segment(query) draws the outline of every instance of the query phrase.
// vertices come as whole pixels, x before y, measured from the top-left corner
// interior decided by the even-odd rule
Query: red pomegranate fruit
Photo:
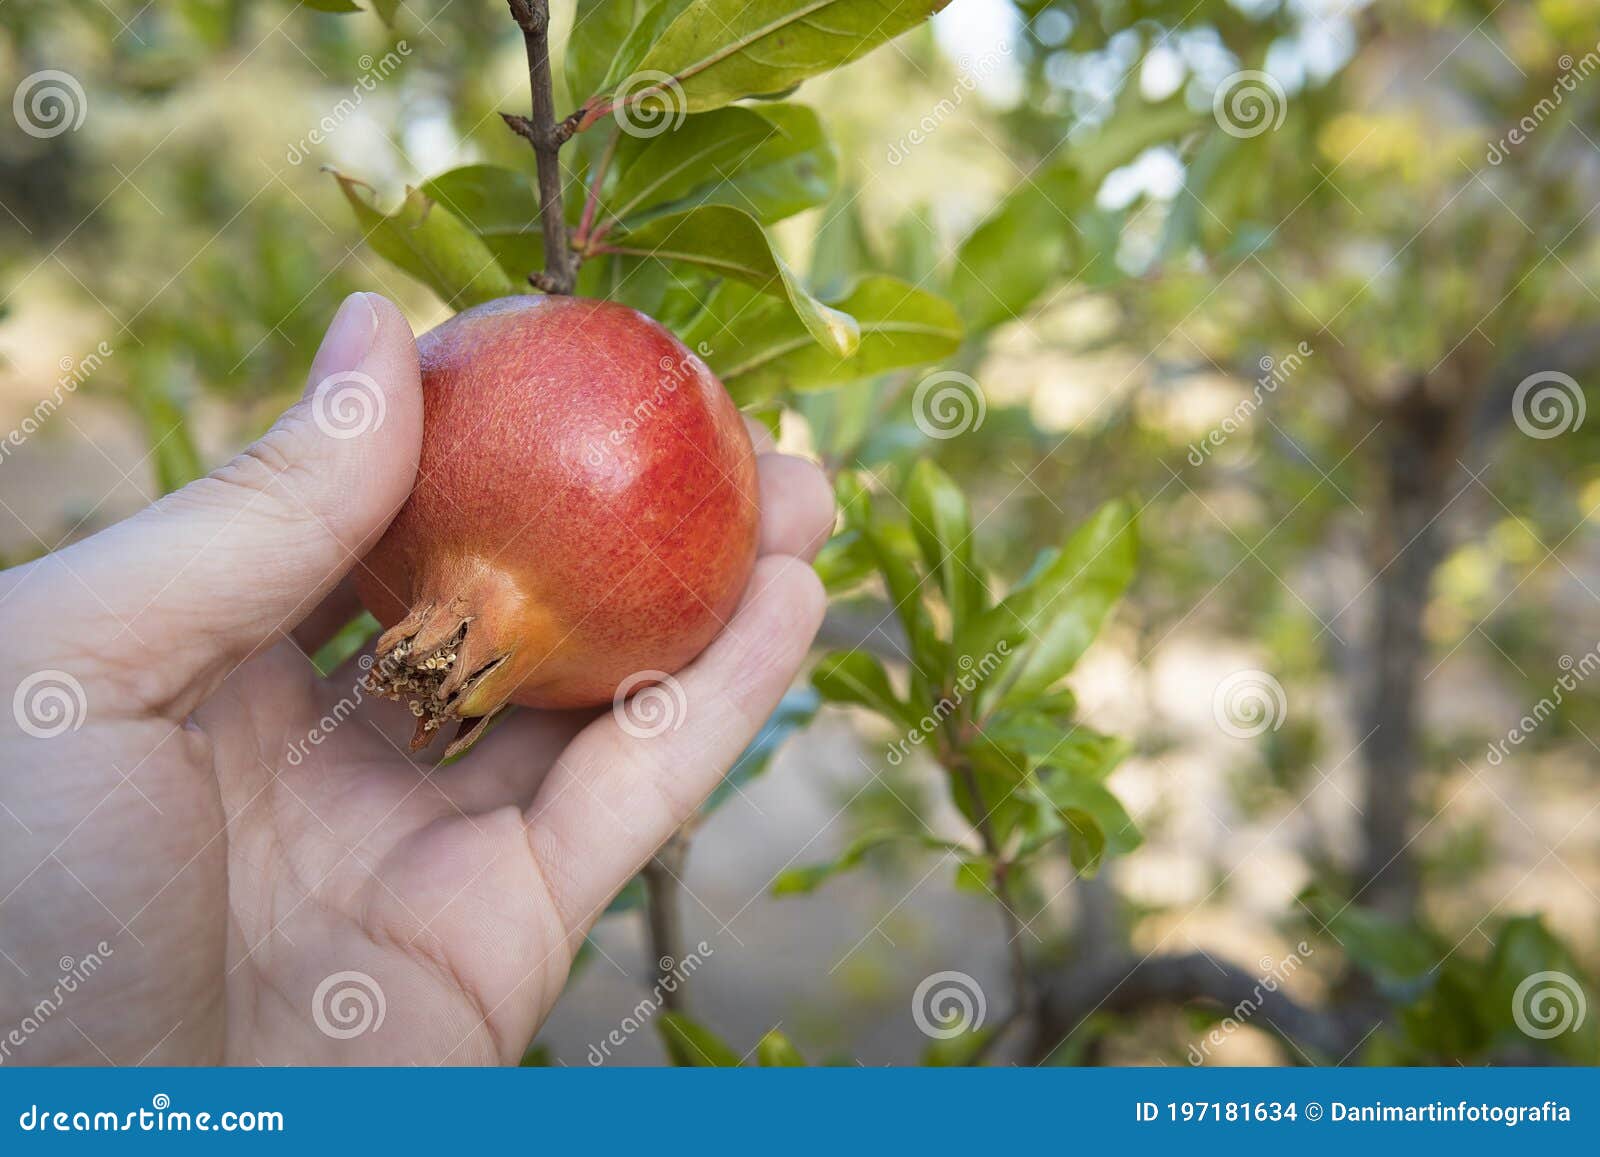
[[[706,365],[656,321],[616,303],[569,297],[531,296],[500,299],[465,311],[419,338],[425,422],[419,471],[411,497],[357,571],[361,600],[384,626],[369,681],[382,695],[407,701],[418,720],[413,750],[426,746],[449,720],[462,721],[446,755],[466,749],[502,705],[567,708],[609,703],[626,681],[638,686],[678,670],[701,651],[727,622],[746,584],[757,551],[758,495],[752,443],[735,404]]]

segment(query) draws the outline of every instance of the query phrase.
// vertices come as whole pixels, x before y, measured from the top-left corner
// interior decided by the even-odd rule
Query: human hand
[[[795,675],[824,612],[821,585],[807,563],[831,527],[832,498],[819,470],[758,440],[762,547],[744,599],[726,630],[677,679],[687,706],[680,727],[644,740],[626,733],[611,712],[515,713],[456,764],[438,769],[408,756],[409,712],[365,693],[358,661],[319,679],[308,657],[360,610],[346,574],[381,533],[414,484],[421,432],[420,384],[412,332],[394,305],[376,295],[356,294],[343,304],[314,362],[310,382],[357,369],[383,390],[384,422],[358,438],[330,438],[313,419],[310,391],[268,434],[225,467],[86,541],[0,575],[0,601],[14,710],[0,730],[0,1063],[515,1063],[556,1000],[577,946],[612,896],[701,802],[757,731]],[[339,993],[383,1004],[382,1026],[353,1036]]]

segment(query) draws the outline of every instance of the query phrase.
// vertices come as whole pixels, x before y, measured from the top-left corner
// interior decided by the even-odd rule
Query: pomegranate
[[[530,296],[501,299],[467,310],[418,339],[424,397],[424,429],[418,478],[410,498],[357,571],[361,599],[384,626],[369,679],[380,694],[407,702],[418,721],[412,750],[427,746],[448,720],[462,721],[446,755],[466,749],[503,705],[568,708],[608,703],[625,681],[638,686],[679,670],[711,641],[733,612],[753,566],[757,542],[757,481],[751,440],[734,403],[705,364],[656,321],[616,303],[570,297]]]

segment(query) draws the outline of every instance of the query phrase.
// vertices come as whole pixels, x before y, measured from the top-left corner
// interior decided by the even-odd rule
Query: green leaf
[[[481,164],[458,168],[432,178],[418,188],[422,194],[442,206],[478,234],[508,276],[521,285],[530,274],[544,267],[544,251],[538,199],[530,178],[524,173],[493,165]]]
[[[312,656],[313,664],[319,675],[326,678],[341,665],[364,648],[367,642],[375,637],[382,629],[379,623],[369,612],[364,611],[347,623]]]
[[[650,87],[631,83],[639,78],[653,84],[660,77],[671,78],[671,100],[688,112],[707,111],[749,96],[775,93],[853,60],[912,27],[943,8],[949,0],[693,0],[663,32],[639,64],[636,77],[622,83],[614,99],[630,104],[649,99]]]
[[[681,1067],[740,1067],[741,1061],[739,1055],[707,1028],[680,1013],[662,1013],[657,1023],[659,1031],[672,1063]]]
[[[564,63],[564,76],[570,97],[576,105],[603,88],[618,51],[640,20],[651,9],[646,0],[577,0],[572,27],[567,44]]]
[[[1149,148],[1169,142],[1195,129],[1205,118],[1189,106],[1187,100],[1180,94],[1158,104],[1152,104],[1141,98],[1137,84],[1124,87],[1117,110],[1093,136],[1080,143],[1069,141],[1066,151],[1093,194],[1111,172],[1134,161]]]
[[[1511,918],[1500,928],[1487,968],[1489,980],[1481,996],[1485,1021],[1499,1028],[1506,1040],[1535,1042],[1577,1063],[1594,1064],[1600,1057],[1600,1018],[1596,1018],[1597,994],[1571,949],[1547,928],[1538,915]]]
[[[600,107],[598,97],[616,88],[623,79],[632,75],[665,29],[679,16],[693,0],[661,0],[649,6],[617,49],[604,78],[598,87],[586,93],[574,90],[571,94],[575,103],[591,108]]]
[[[466,224],[420,191],[408,188],[403,204],[393,213],[385,216],[361,190],[371,190],[361,182],[333,172],[373,250],[405,272],[431,287],[445,302],[457,310],[519,292],[486,245]]]
[[[603,205],[606,214],[633,228],[654,216],[705,204],[719,204],[746,211],[762,222],[772,222],[826,201],[834,191],[837,161],[814,111],[800,106],[777,104],[758,109],[727,108],[689,117],[674,131],[641,141],[631,137],[616,160],[621,177]]]
[[[903,538],[895,536],[891,525],[878,517],[871,495],[859,476],[852,473],[841,473],[836,488],[836,500],[846,524],[860,534],[873,556],[897,615],[905,630],[913,652],[913,695],[920,700],[918,683],[942,680],[948,656],[937,635],[921,595],[923,577],[916,567],[917,550],[908,532]]]
[[[914,727],[916,718],[910,707],[896,695],[881,663],[871,655],[859,650],[831,652],[820,660],[812,674],[812,684],[828,701],[863,705],[905,725]]]
[[[966,654],[989,654],[1003,640],[1012,643],[1001,663],[1013,673],[1005,685],[1008,701],[1018,702],[1046,691],[1075,665],[1132,579],[1136,563],[1136,524],[1133,509],[1118,499],[1103,506],[1028,580],[983,616],[960,647]]]
[[[674,130],[646,139],[629,137],[620,148],[616,163],[620,176],[613,191],[603,200],[603,211],[626,226],[641,223],[647,210],[673,207],[697,189],[720,178],[776,130],[774,125],[756,112],[743,108],[727,108],[685,118]]]
[[[1105,857],[1123,854],[1137,847],[1142,837],[1118,799],[1098,781],[1073,773],[1072,768],[1055,766],[1047,761],[1035,774],[1034,781],[1043,800],[1047,802],[1069,833],[1069,853],[1073,866],[1084,876],[1094,876]]]
[[[781,396],[787,393],[830,388],[903,367],[936,362],[959,349],[964,330],[955,309],[945,300],[889,276],[866,277],[840,295],[829,297],[825,303],[855,319],[861,338],[853,356],[841,357],[817,344],[795,314],[772,303],[752,299],[747,287],[724,284],[709,300],[696,332],[712,350],[708,362],[740,405]]]
[[[968,857],[972,852],[963,846],[931,836],[903,831],[883,830],[864,834],[851,843],[841,855],[830,861],[790,868],[780,873],[771,887],[771,894],[776,897],[811,893],[828,880],[857,866],[873,851],[902,842],[914,844],[931,850]]]
[[[765,1034],[757,1044],[757,1063],[762,1067],[806,1067],[806,1061],[789,1039],[775,1028]]]
[[[300,0],[302,5],[319,11],[340,14],[362,11],[361,6],[352,0]]]
[[[151,455],[158,489],[165,494],[179,489],[206,473],[191,431],[187,413],[172,392],[172,378],[164,373],[166,357],[158,355],[153,359],[136,361],[130,382],[130,397],[144,430],[145,444],[153,448]]]
[[[775,128],[722,179],[687,198],[695,204],[722,204],[743,209],[765,223],[773,223],[828,201],[838,190],[838,158],[815,110],[799,105],[780,103],[763,105],[754,111]]]
[[[970,613],[982,610],[983,585],[973,569],[972,525],[966,498],[954,481],[931,461],[925,458],[917,460],[906,483],[904,499],[910,518],[912,530],[929,571],[939,583],[951,613],[954,631],[960,632]]]
[[[925,1067],[965,1067],[981,1063],[981,1054],[998,1031],[995,1026],[962,1032],[954,1037],[933,1040],[923,1052],[922,1062]]]
[[[841,358],[853,354],[860,341],[860,328],[851,316],[826,306],[810,294],[776,253],[764,229],[751,215],[731,207],[710,205],[660,217],[608,244],[607,248],[617,253],[683,262],[715,274],[744,282],[764,292],[786,298],[814,339]]]
[[[993,863],[988,857],[977,857],[963,860],[958,864],[954,879],[954,885],[957,890],[977,895],[993,897]]]
[[[1071,216],[1077,207],[1086,203],[1091,192],[1071,168],[1059,165],[1029,178],[1003,201],[958,248],[948,287],[958,310],[973,331],[984,330],[1018,318],[1069,265],[1076,250],[1077,231]]]
[[[830,538],[820,551],[813,563],[813,567],[831,597],[856,588],[876,573],[875,561],[870,549],[858,531],[847,530]]]
[[[1116,112],[1095,135],[1082,142],[1068,142],[1058,159],[1033,172],[994,209],[959,248],[949,291],[970,328],[980,331],[1018,318],[1065,272],[1074,272],[1098,246],[1084,237],[1094,197],[1107,174],[1137,158],[1143,151],[1192,129],[1200,120],[1181,97],[1154,106],[1138,97],[1138,85],[1130,85]]]

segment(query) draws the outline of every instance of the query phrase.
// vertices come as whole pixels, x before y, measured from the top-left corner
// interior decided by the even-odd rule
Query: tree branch
[[[656,991],[661,993],[663,1006],[673,1012],[683,1012],[685,1003],[682,981],[665,983],[683,962],[683,940],[680,902],[681,880],[689,849],[689,834],[686,826],[674,833],[644,868],[647,916],[652,966],[656,973]]]
[[[1336,1014],[1313,1009],[1288,996],[1277,983],[1268,991],[1267,979],[1199,952],[1141,958],[1130,955],[1096,956],[1045,979],[1038,1034],[1031,1050],[1034,1063],[1041,1063],[1094,1013],[1131,1014],[1159,1005],[1180,1005],[1196,1001],[1218,1006],[1240,1023],[1253,1025],[1290,1042],[1297,1061],[1305,1064],[1316,1059],[1340,1060],[1371,1026],[1357,1025]]]
[[[542,230],[545,254],[545,271],[529,279],[547,293],[571,294],[577,274],[567,234],[562,201],[561,145],[571,136],[577,124],[556,121],[549,55],[549,0],[508,0],[510,11],[522,31],[527,56],[531,97],[531,118],[501,114],[508,126],[531,143],[536,157]]]

